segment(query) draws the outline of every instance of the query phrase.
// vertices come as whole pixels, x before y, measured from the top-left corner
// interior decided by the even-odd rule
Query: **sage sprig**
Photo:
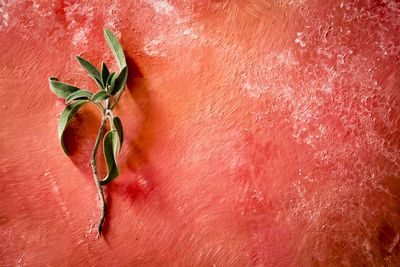
[[[100,89],[95,93],[59,81],[54,77],[49,77],[50,88],[53,93],[64,99],[67,105],[61,115],[58,124],[58,134],[61,145],[66,155],[69,156],[68,152],[63,140],[63,135],[71,120],[81,107],[87,104],[94,104],[101,110],[102,118],[98,133],[92,153],[90,162],[92,167],[94,179],[97,187],[101,202],[102,210],[100,221],[98,227],[98,234],[101,235],[104,220],[106,211],[106,206],[102,187],[112,181],[119,176],[119,170],[117,162],[117,157],[123,144],[123,130],[122,123],[119,117],[115,116],[112,111],[118,102],[125,87],[128,73],[125,56],[122,48],[119,42],[110,30],[104,28],[104,34],[106,41],[115,57],[120,69],[119,73],[110,71],[103,61],[100,71],[92,64],[87,60],[79,56],[76,57],[81,66],[84,68]],[[103,151],[107,168],[107,174],[103,179],[99,179],[97,171],[96,157],[107,120],[110,124],[110,130],[103,136]]]

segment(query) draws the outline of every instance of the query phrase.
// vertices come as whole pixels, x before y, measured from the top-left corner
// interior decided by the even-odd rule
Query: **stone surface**
[[[154,266],[158,265],[193,266],[363,266],[400,266],[400,3],[394,0],[368,1],[263,0],[185,1],[160,0],[116,1],[6,1],[0,1],[0,110],[2,115],[0,137],[1,154],[0,159],[0,266]],[[127,53],[129,70],[128,86],[115,112],[124,122],[126,140],[120,155],[121,176],[104,189],[109,210],[106,220],[104,238],[96,239],[96,227],[100,213],[96,189],[88,162],[100,119],[96,108],[84,107],[65,134],[72,157],[66,158],[57,139],[57,122],[65,103],[50,92],[47,78],[51,76],[90,90],[97,87],[79,66],[74,57],[80,55],[100,66],[102,59],[115,69],[116,64],[103,38],[103,26],[113,30]],[[104,176],[104,164],[99,170]]]

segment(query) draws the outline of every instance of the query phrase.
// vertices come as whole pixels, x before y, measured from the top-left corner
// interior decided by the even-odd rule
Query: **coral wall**
[[[312,0],[229,0],[216,1],[166,0],[80,1],[6,0],[0,2],[0,149],[0,266],[11,266],[281,266],[400,265],[400,3],[395,0],[322,1]],[[119,158],[122,175],[104,189],[109,210],[103,237],[97,240],[96,226],[101,212],[89,162],[90,155],[101,116],[95,108],[84,107],[72,122],[66,134],[66,143],[72,155],[69,159],[63,153],[57,137],[57,122],[65,104],[49,91],[48,76],[56,76],[61,80],[93,91],[97,87],[73,57],[80,55],[100,66],[102,60],[115,69],[116,64],[103,38],[103,26],[112,30],[120,40],[128,58],[129,76],[126,90],[115,112],[124,122],[125,142]],[[99,171],[104,176],[104,164]]]

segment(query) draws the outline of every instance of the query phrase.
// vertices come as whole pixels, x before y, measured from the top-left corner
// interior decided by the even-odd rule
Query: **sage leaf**
[[[91,75],[90,76],[95,82],[100,89],[101,90],[105,89],[104,88],[102,83],[100,79],[102,79]]]
[[[109,72],[109,71],[105,63],[103,61],[102,64],[101,70],[102,82],[103,84],[106,88],[106,83],[110,73]]]
[[[115,80],[116,72],[114,72],[110,74],[106,82],[107,86],[107,90],[110,94],[113,90],[115,85]]]
[[[117,131],[119,139],[119,150],[120,152],[123,142],[123,128],[122,123],[119,117],[114,117],[113,120],[113,124],[115,128]]]
[[[104,29],[104,34],[106,41],[107,42],[115,57],[121,70],[126,66],[126,61],[124,53],[122,48],[119,42],[111,31],[107,29]]]
[[[99,91],[93,95],[92,98],[92,102],[96,103],[107,99],[110,97],[109,93],[106,91]]]
[[[90,62],[83,58],[78,56],[76,56],[77,59],[81,66],[91,75],[98,78],[101,78],[100,72],[98,71],[96,67],[93,66]]]
[[[79,100],[65,107],[65,108],[62,113],[58,122],[58,133],[60,142],[63,149],[63,150],[68,157],[70,155],[69,154],[65,146],[63,139],[63,135],[65,130],[73,117],[79,109],[80,108],[84,105],[88,103],[89,103],[89,101],[83,100]]]
[[[124,67],[116,78],[114,88],[112,92],[112,95],[117,95],[122,92],[125,87],[126,82],[127,78],[127,67]]]
[[[49,79],[50,87],[51,91],[57,95],[58,96],[65,99],[72,93],[81,89],[72,85],[67,84],[62,82],[59,82],[57,78],[53,77],[50,77]]]
[[[103,139],[103,151],[106,162],[108,173],[106,177],[102,180],[100,181],[100,185],[102,186],[114,180],[119,174],[119,169],[116,160],[116,156],[118,148],[119,139],[118,135],[117,130],[110,130],[110,131],[106,133]]]
[[[93,92],[86,90],[79,90],[70,94],[66,99],[66,103],[67,105],[70,101],[78,99],[88,99],[92,97],[93,96]]]

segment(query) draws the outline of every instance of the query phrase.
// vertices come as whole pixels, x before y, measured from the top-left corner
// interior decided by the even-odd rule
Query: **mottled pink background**
[[[167,0],[79,1],[1,0],[0,5],[0,172],[0,265],[9,266],[400,266],[400,2],[395,0],[324,1],[310,0],[235,0],[213,1]],[[101,117],[96,108],[86,107],[79,112],[66,133],[66,143],[72,154],[70,158],[64,155],[57,137],[57,122],[65,104],[49,91],[48,76],[56,76],[62,81],[95,91],[96,86],[73,57],[79,55],[100,66],[102,59],[115,70],[116,64],[103,36],[104,26],[113,31],[121,42],[127,56],[129,71],[128,86],[115,112],[123,121],[126,140],[119,158],[122,176],[104,188],[109,211],[106,218],[104,238],[97,239],[96,227],[100,214],[97,192],[88,162]],[[104,164],[99,170],[104,176]]]

